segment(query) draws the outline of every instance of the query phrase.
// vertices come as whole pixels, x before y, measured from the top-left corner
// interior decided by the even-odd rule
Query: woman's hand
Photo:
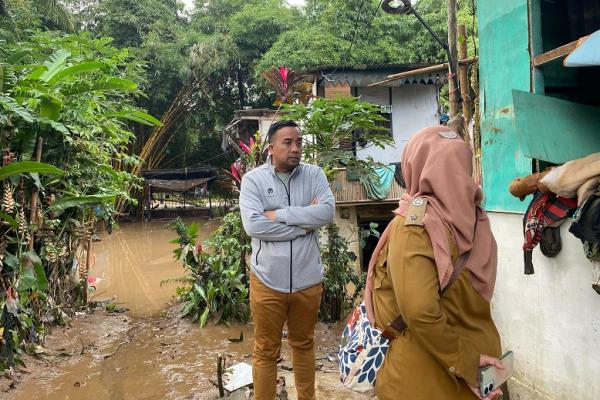
[[[497,358],[481,354],[479,366],[484,367],[492,365],[499,369],[503,370],[505,368],[501,361]],[[496,399],[502,396],[502,390],[499,388],[497,388],[490,393],[485,397],[480,397],[480,389],[478,385],[477,387],[469,385],[469,388],[476,394],[477,398],[484,400],[491,400]],[[477,377],[478,382],[480,377]]]

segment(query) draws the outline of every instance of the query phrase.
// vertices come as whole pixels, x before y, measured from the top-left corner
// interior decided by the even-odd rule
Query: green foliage
[[[27,173],[40,173],[47,174],[62,175],[63,171],[51,165],[33,161],[23,161],[21,162],[16,162],[12,163],[0,168],[0,180],[7,178],[11,176],[19,175]]]
[[[2,308],[2,327],[5,338],[0,346],[0,364],[11,368],[19,359],[14,357],[29,341],[34,343],[43,336],[45,323],[64,321],[65,313],[81,305],[82,295],[77,266],[82,260],[77,258],[78,249],[82,249],[89,239],[93,222],[102,218],[112,221],[113,205],[117,197],[129,198],[128,187],[137,180],[120,168],[138,161],[127,153],[134,136],[126,123],[130,121],[151,125],[159,122],[134,104],[135,96],[141,95],[137,82],[141,69],[140,63],[130,58],[128,51],[113,48],[108,39],[94,39],[88,34],[69,35],[40,31],[29,33],[25,42],[11,42],[0,50],[0,147],[3,151],[3,165],[0,169],[2,184],[2,206],[0,230],[0,304]],[[39,151],[42,162],[33,161]]]
[[[327,322],[332,322],[339,321],[354,305],[356,298],[364,286],[365,282],[365,276],[361,276],[354,270],[352,265],[357,258],[355,254],[349,250],[349,243],[347,239],[340,235],[338,226],[332,223],[324,228],[327,238],[324,245],[321,246],[321,256],[324,269],[324,281],[323,279],[324,292],[320,310],[320,320]],[[348,291],[349,284],[354,286],[353,296],[349,296]]]
[[[302,123],[303,134],[312,139],[307,141],[303,146],[304,159],[308,162],[323,167],[329,179],[332,179],[337,167],[346,167],[357,174],[363,183],[373,178],[373,170],[378,164],[374,159],[361,160],[356,158],[351,148],[346,144],[355,142],[359,139],[375,146],[382,147],[393,144],[393,140],[387,129],[377,124],[378,121],[386,121],[379,113],[381,108],[368,102],[355,98],[343,98],[331,99],[319,98],[307,105],[300,104],[284,105],[282,113],[285,118],[293,119]]]
[[[380,0],[308,0],[306,4],[306,19],[297,24],[296,28],[281,35],[257,65],[257,73],[282,64],[296,70],[303,71],[328,66],[359,65],[399,63],[437,62],[446,59],[445,53],[441,47],[415,17],[410,15],[397,16],[384,13],[379,6]],[[447,2],[443,0],[420,0],[413,5],[423,18],[443,40],[447,40]],[[472,29],[473,21],[472,0],[459,0],[458,21],[467,25],[469,35],[476,35],[477,31]]]
[[[189,316],[198,321],[202,328],[210,319],[216,322],[228,323],[232,321],[247,321],[249,317],[249,309],[248,298],[249,292],[245,258],[250,251],[250,243],[242,227],[240,212],[230,212],[224,217],[222,225],[206,240],[201,244],[196,242],[198,225],[194,223],[188,227],[179,218],[168,225],[178,234],[178,238],[174,240],[179,246],[174,252],[175,258],[182,261],[187,274],[186,279],[189,283],[188,287],[178,289],[178,293],[184,304],[183,314]]]

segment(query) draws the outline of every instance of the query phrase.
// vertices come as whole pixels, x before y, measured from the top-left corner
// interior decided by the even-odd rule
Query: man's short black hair
[[[268,131],[268,139],[269,143],[271,143],[273,138],[277,132],[279,130],[286,127],[294,127],[298,128],[299,127],[297,123],[295,121],[291,120],[279,120],[281,121],[274,122],[270,127]]]

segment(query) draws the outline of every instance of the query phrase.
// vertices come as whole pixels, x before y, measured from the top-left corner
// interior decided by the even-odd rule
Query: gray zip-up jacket
[[[312,286],[322,281],[323,276],[317,230],[333,220],[335,207],[334,198],[325,175],[320,167],[302,163],[291,172],[288,188],[276,174],[270,157],[267,162],[244,175],[241,186],[240,205],[242,222],[246,232],[252,239],[252,252],[251,267],[255,274],[265,285],[279,292],[295,292]],[[262,214],[269,210],[277,210],[275,222]],[[318,204],[311,205],[312,199],[318,199]]]

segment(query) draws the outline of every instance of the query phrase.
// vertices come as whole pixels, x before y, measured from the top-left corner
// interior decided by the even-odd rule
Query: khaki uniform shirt
[[[470,271],[464,269],[457,280],[441,294],[431,241],[422,225],[405,226],[403,217],[397,216],[392,223],[388,244],[381,252],[374,274],[373,303],[378,327],[384,328],[400,314],[408,326],[401,335],[392,342],[376,380],[376,393],[379,399],[473,400],[477,398],[464,382],[477,385],[480,354],[501,357],[500,338],[491,317],[490,304],[475,291],[471,283]],[[452,258],[456,261],[457,253],[456,245],[451,241]]]

